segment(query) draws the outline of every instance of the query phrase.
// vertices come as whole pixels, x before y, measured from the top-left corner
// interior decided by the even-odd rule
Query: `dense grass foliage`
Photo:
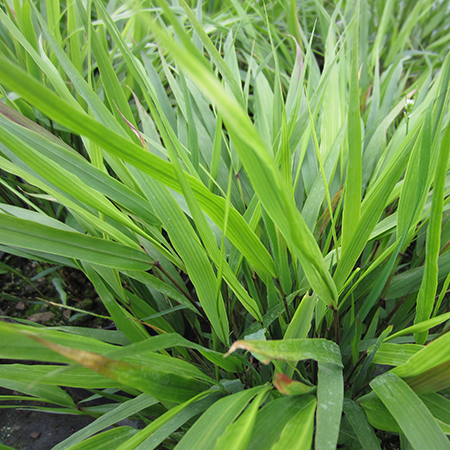
[[[106,1],[2,0],[0,14],[0,252],[85,272],[118,330],[38,326],[28,320],[0,322],[0,358],[25,362],[0,365],[0,386],[20,392],[22,397],[48,403],[42,410],[95,416],[96,421],[53,448],[58,449],[291,449],[446,449],[450,448],[450,352],[448,287],[450,279],[448,200],[450,60],[449,2],[277,0],[273,2],[156,0],[123,3]],[[63,386],[81,387],[110,400],[104,409],[74,402]],[[140,431],[124,426],[101,431],[127,417],[139,418],[146,424]],[[60,308],[72,308],[63,295]],[[45,363],[27,366],[29,360]]]

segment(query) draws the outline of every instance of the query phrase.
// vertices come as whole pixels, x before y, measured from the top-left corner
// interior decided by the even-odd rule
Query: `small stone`
[[[15,307],[16,311],[17,310],[23,311],[25,309],[25,305],[24,302],[18,302]]]
[[[55,314],[49,311],[49,312],[40,313],[36,313],[29,316],[27,319],[33,322],[44,324],[55,317]]]
[[[30,432],[30,437],[31,437],[35,439],[37,439],[40,435],[41,433],[39,431],[35,431],[31,433]]]
[[[64,310],[63,315],[65,318],[65,319],[69,320],[71,316],[71,310]]]

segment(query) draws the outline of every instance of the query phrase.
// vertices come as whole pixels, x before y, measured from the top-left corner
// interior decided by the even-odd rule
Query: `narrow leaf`
[[[341,355],[338,345],[331,341],[323,339],[291,339],[287,340],[257,341],[259,340],[241,340],[234,342],[225,356],[229,355],[238,349],[244,349],[250,351],[265,364],[269,364],[270,360],[274,360],[297,361],[307,359],[313,359],[319,362],[334,364],[342,368]]]
[[[431,448],[436,449],[450,449],[450,443],[434,418],[418,396],[410,389],[406,383],[393,373],[389,372],[374,379],[370,385],[391,413],[414,448],[419,449]]]

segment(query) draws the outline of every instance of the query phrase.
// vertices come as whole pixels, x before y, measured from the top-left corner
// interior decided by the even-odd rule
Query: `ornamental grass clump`
[[[27,320],[0,322],[0,386],[22,393],[21,398],[47,403],[42,411],[95,416],[95,421],[57,445],[53,449],[246,449],[259,450],[361,448],[450,449],[450,352],[448,288],[450,281],[448,201],[450,56],[449,1],[375,2],[264,1],[222,2],[151,1],[141,2],[23,1],[3,2],[0,11],[0,248],[2,252],[82,271],[93,285],[117,330],[38,325]],[[78,387],[110,401],[102,408],[76,403],[63,387]],[[120,425],[106,430],[126,417],[141,419],[142,430]]]

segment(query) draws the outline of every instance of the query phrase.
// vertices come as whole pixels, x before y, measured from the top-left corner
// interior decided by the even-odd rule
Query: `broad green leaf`
[[[372,392],[359,399],[358,402],[363,408],[369,422],[375,428],[385,431],[399,433],[402,431],[395,419],[385,405],[373,391]]]
[[[310,449],[312,446],[314,426],[314,416],[316,408],[316,402],[313,398],[305,407],[305,408],[298,413],[291,419],[287,423],[282,432],[280,438],[271,448],[271,450],[283,450],[288,448],[297,450]]]
[[[319,362],[318,369],[317,406],[315,446],[316,450],[329,449],[331,450],[336,448],[338,439],[341,419],[342,414],[344,389],[342,369],[337,365],[323,362]]]
[[[31,78],[0,55],[0,80],[15,91],[19,92],[38,108],[58,122],[70,128],[75,132],[87,137],[98,144],[112,154],[119,157],[145,172],[154,177],[170,188],[181,191],[180,187],[171,164],[152,154],[83,113],[76,110],[63,100]],[[227,236],[242,252],[249,261],[267,274],[275,275],[274,264],[268,252],[237,211],[231,208],[229,213],[228,230]],[[189,182],[201,207],[216,224],[220,229],[224,222],[225,200],[212,194],[206,187],[193,177],[187,176]]]
[[[421,400],[423,401],[425,405],[430,411],[433,415],[440,423],[441,428],[443,424],[450,425],[450,400],[439,394],[435,393],[426,394],[420,395]],[[449,432],[447,427],[446,433],[448,436]]]
[[[183,49],[174,43],[172,39],[153,21],[150,25],[154,32],[175,57],[178,62],[202,91],[217,105],[229,129],[230,134],[253,185],[267,211],[299,258],[312,286],[317,293],[328,305],[336,304],[337,294],[335,287],[319,249],[312,234],[307,227],[298,211],[286,184],[282,179],[281,174],[275,164],[261,138],[240,105],[236,101],[229,97],[218,81],[204,65],[199,63],[195,64],[189,56],[187,49]]]
[[[406,383],[393,373],[389,372],[374,379],[370,385],[394,417],[411,444],[417,449],[429,448],[438,449],[450,449],[450,443],[432,415],[417,395],[410,389]]]
[[[406,363],[411,357],[425,347],[415,344],[402,344],[386,343],[382,343],[375,354],[373,358],[373,363],[383,365],[399,366]],[[373,345],[366,350],[371,353],[374,349]]]
[[[308,395],[302,396],[282,397],[274,400],[268,403],[262,408],[258,414],[254,428],[253,433],[249,447],[249,450],[270,450],[272,446],[277,444],[283,431],[288,424],[302,413],[309,406],[315,403],[315,397]],[[298,431],[302,431],[302,426],[295,421]],[[305,430],[305,436],[308,432],[306,427]],[[290,427],[285,431],[287,432],[292,428]]]
[[[21,248],[59,255],[82,260],[96,264],[118,269],[133,270],[149,270],[153,265],[153,260],[145,252],[117,243],[75,232],[65,231],[3,214],[0,214],[0,243]]]
[[[316,295],[312,295],[306,294],[302,299],[288,327],[284,336],[284,339],[305,339],[308,335],[310,329],[315,305],[317,301]]]
[[[189,420],[202,413],[222,397],[221,393],[215,392],[198,401],[190,403],[179,412],[161,426],[139,445],[136,449],[141,450],[152,450],[156,448],[169,436]]]
[[[3,444],[2,444],[0,444],[0,450],[16,450],[11,447]]]
[[[373,428],[370,426],[364,413],[357,403],[349,399],[344,399],[343,410],[358,438],[360,444],[363,450],[381,450],[381,448]]]
[[[301,382],[293,380],[285,374],[277,372],[274,377],[273,383],[277,390],[281,393],[287,395],[302,395],[315,392],[317,387],[313,386],[307,385]]]
[[[411,377],[405,377],[403,378],[412,389],[418,394],[427,393],[432,393],[438,391],[442,391],[450,387],[450,382],[449,378],[450,374],[450,361],[447,361],[425,371],[419,375]]]
[[[154,336],[149,339],[119,349],[113,348],[111,350],[107,355],[113,358],[121,359],[129,355],[137,354],[143,356],[149,353],[154,352],[173,347],[188,347],[199,351],[207,359],[228,371],[233,372],[238,372],[242,370],[242,365],[239,360],[233,357],[224,359],[223,355],[210,349],[189,341],[176,333],[162,334],[164,335]]]
[[[76,432],[66,439],[53,447],[53,450],[64,450],[70,448],[76,448],[82,441],[89,440],[88,438],[110,426],[115,424],[144,409],[158,403],[156,399],[148,396],[147,394],[141,394],[135,398],[118,405],[114,409],[103,415],[87,426]]]
[[[213,393],[209,391],[207,392],[203,392],[179,405],[175,406],[159,417],[142,430],[141,430],[136,434],[128,441],[120,446],[117,450],[131,450],[135,449],[137,445],[141,444],[144,440],[153,434],[159,428],[175,417],[181,412],[189,405],[202,399],[207,396]]]
[[[45,358],[48,349],[61,356],[55,361],[62,362],[75,361],[91,370],[69,366],[37,366],[33,372],[26,373],[25,366],[18,365],[0,366],[0,377],[25,381],[33,380],[46,384],[63,384],[82,387],[85,382],[90,387],[101,387],[104,382],[105,387],[114,386],[129,385],[159,399],[181,403],[185,399],[192,397],[209,387],[214,382],[194,366],[180,359],[153,353],[142,355],[132,352],[114,354],[118,347],[80,336],[59,332],[41,330],[31,331],[29,327],[6,324],[1,327],[7,336],[14,336],[17,341],[21,343],[16,348],[15,358],[39,359],[52,361],[56,358]],[[98,353],[94,353],[89,345],[92,340]],[[31,357],[27,346],[33,350],[35,357]],[[115,383],[109,383],[106,377],[110,378]],[[58,342],[67,343],[71,346],[63,345]],[[112,353],[113,357],[103,355]],[[40,345],[36,348],[32,342]]]
[[[70,408],[75,408],[75,404],[69,394],[68,394],[58,386],[52,386],[37,384],[34,385],[29,383],[18,380],[0,378],[0,386],[9,389],[13,391],[17,391],[31,395],[40,399],[40,401],[44,401],[53,403]]]
[[[11,324],[6,322],[0,321],[0,338],[3,345],[0,346],[0,358],[4,359],[21,360],[30,360],[60,363],[67,363],[71,361],[34,341],[29,339],[26,333],[32,331],[38,334],[42,338],[52,342],[76,349],[83,349],[88,348],[92,351],[101,354],[113,351],[117,347],[99,340],[71,333],[58,331],[44,327],[36,327],[32,328],[27,325]]]
[[[441,143],[434,182],[432,207],[430,213],[430,220],[427,231],[425,268],[421,287],[418,294],[415,323],[419,323],[430,318],[433,308],[436,294],[438,279],[438,259],[441,247],[441,234],[442,218],[444,198],[445,182],[447,171],[447,164],[450,153],[450,127],[448,124]],[[427,332],[415,333],[416,342],[420,344],[424,344],[427,336]]]
[[[246,450],[248,447],[258,411],[261,404],[266,398],[272,388],[271,386],[265,386],[265,389],[261,390],[253,400],[250,405],[236,421],[228,426],[222,435],[217,440],[213,448],[215,450],[224,450],[232,448],[238,450]]]
[[[163,371],[156,367],[152,367],[143,365],[132,364],[121,361],[108,358],[104,356],[83,350],[77,350],[66,347],[59,344],[55,344],[34,336],[33,339],[54,351],[102,375],[112,379],[124,385],[129,386],[142,391],[161,400],[179,403],[186,401],[208,388],[208,384],[199,381],[191,377],[182,376],[177,374],[175,368],[174,372],[168,371]]]
[[[450,333],[447,333],[430,343],[421,350],[410,357],[406,363],[391,370],[391,372],[398,376],[403,378],[408,377],[415,377],[433,368],[450,361],[450,356],[448,352],[448,347],[450,343]]]
[[[109,430],[91,437],[82,442],[81,442],[70,447],[71,450],[89,450],[94,448],[97,450],[109,450],[112,448],[116,448],[121,444],[128,441],[139,431],[134,428],[127,426],[120,426]],[[59,447],[57,446],[53,448],[70,448],[68,447]]]
[[[142,324],[133,320],[134,318],[129,312],[120,305],[108,289],[102,279],[92,266],[84,262],[83,266],[86,274],[92,283],[109,313],[119,328],[131,342],[137,342],[142,341],[148,338],[148,334]]]
[[[273,340],[269,341],[247,340],[240,340],[233,343],[226,355],[228,355],[239,349],[247,350],[251,352],[265,364],[269,364],[270,360],[297,361],[307,359],[313,359],[319,362],[333,364],[342,367],[341,356],[339,348],[334,342],[323,339],[291,339],[287,340]]]
[[[361,134],[361,125],[360,118],[358,62],[359,48],[359,27],[360,3],[358,0],[355,7],[352,37],[352,49],[348,114],[348,162],[342,224],[342,252],[352,245],[352,238],[360,219],[361,213],[362,177]]]
[[[40,365],[33,367],[33,371],[30,371],[29,365],[21,364],[2,364],[0,367],[0,377],[12,380],[17,380],[28,383],[37,383],[47,385],[67,386],[88,389],[119,388],[124,388],[123,383],[106,377],[84,367],[53,365]],[[39,353],[35,352],[38,358]]]
[[[267,389],[265,386],[260,386],[240,392],[224,398],[218,401],[205,412],[188,431],[175,448],[178,450],[190,450],[193,448],[200,450],[212,450],[220,436],[224,433],[227,427],[237,418],[252,399],[260,392]]]

